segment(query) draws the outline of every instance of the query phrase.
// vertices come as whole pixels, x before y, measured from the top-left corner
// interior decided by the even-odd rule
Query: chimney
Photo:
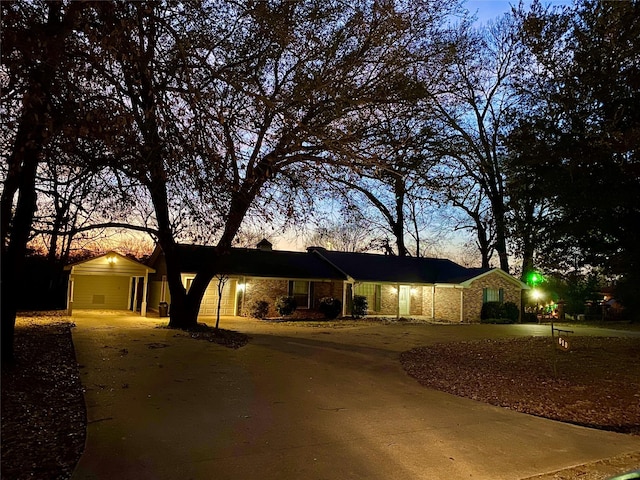
[[[267,240],[263,238],[256,246],[257,249],[263,251],[271,251],[272,249],[272,244]]]

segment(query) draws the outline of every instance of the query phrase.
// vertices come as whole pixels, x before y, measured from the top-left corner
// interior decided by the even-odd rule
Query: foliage
[[[319,300],[318,308],[323,315],[328,319],[334,319],[339,316],[342,311],[342,303],[340,300],[330,297],[324,297]]]
[[[517,323],[519,316],[519,308],[514,302],[487,302],[483,304],[481,311],[481,323]]]
[[[276,309],[281,316],[291,315],[296,309],[297,307],[295,299],[293,296],[281,296],[276,299],[275,306]]]
[[[522,79],[529,110],[511,134],[519,168],[527,170],[529,178],[536,178],[537,189],[531,194],[550,205],[546,223],[553,226],[540,238],[545,242],[538,246],[542,262],[558,271],[580,270],[586,267],[602,267],[606,273],[616,276],[619,284],[633,286],[630,290],[620,289],[620,299],[631,305],[640,297],[640,239],[637,226],[640,222],[640,156],[640,120],[637,58],[640,54],[640,2],[599,2],[586,0],[567,10],[549,10],[536,3],[529,14],[523,16],[521,35],[535,60],[535,69],[530,77]]]
[[[354,295],[353,299],[352,310],[352,318],[363,318],[367,314],[368,310],[368,301],[366,296]]]
[[[504,316],[504,308],[502,303],[497,301],[493,302],[486,302],[482,305],[481,312],[481,320],[501,318],[505,317]]]
[[[269,309],[269,303],[264,300],[257,300],[250,306],[249,310],[249,314],[252,318],[263,319],[267,317]]]
[[[505,302],[503,306],[504,306],[504,317],[510,321],[510,323],[516,323],[519,319],[520,311],[517,305],[513,302]]]
[[[596,271],[587,273],[575,272],[571,272],[563,276],[554,276],[548,278],[548,284],[546,288],[554,298],[565,300],[564,312],[570,315],[587,314],[592,312],[588,311],[587,305],[597,305],[602,297],[601,292],[605,282],[603,277]]]

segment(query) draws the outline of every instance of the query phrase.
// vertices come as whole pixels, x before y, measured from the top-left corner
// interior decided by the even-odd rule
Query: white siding
[[[218,298],[217,279],[214,278],[210,283],[204,295],[201,305],[199,314],[205,316],[215,316],[217,313]],[[231,316],[235,315],[235,305],[236,279],[229,279],[225,285],[223,290],[220,314],[226,316]]]
[[[74,290],[73,309],[105,309],[126,310],[128,305],[130,278],[123,276],[78,275],[74,277]]]

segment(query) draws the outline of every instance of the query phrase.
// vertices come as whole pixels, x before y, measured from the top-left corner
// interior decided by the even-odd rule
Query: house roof
[[[349,280],[363,282],[399,283],[420,284],[451,284],[467,286],[473,281],[493,272],[497,271],[523,288],[527,288],[522,282],[499,269],[483,268],[467,268],[446,259],[390,256],[377,254],[330,251],[320,247],[310,247],[307,252],[298,252],[243,248],[233,248],[228,254],[218,255],[215,247],[181,244],[177,246],[182,273],[196,273],[205,267],[211,265],[216,273],[254,277],[298,279]],[[151,258],[151,264],[156,266],[162,253],[158,247]]]
[[[215,247],[191,245],[178,245],[178,252],[182,272],[197,272],[205,265],[215,265],[215,273],[262,277],[284,278],[346,280],[346,276],[337,269],[316,255],[311,255],[305,252],[297,252],[236,248],[231,249],[230,253],[222,255],[217,255]]]
[[[479,268],[467,268],[446,259],[392,256],[373,254],[329,251],[322,248],[311,247],[310,250],[323,258],[355,280],[360,281],[373,281],[395,283],[416,283],[426,284],[449,283],[462,283],[490,270]]]

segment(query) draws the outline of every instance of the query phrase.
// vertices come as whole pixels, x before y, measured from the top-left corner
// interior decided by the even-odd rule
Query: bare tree
[[[452,178],[463,175],[465,180],[461,182],[447,181],[441,183],[446,199],[472,216],[483,258],[483,264],[487,263],[487,257],[493,248],[498,252],[500,267],[509,272],[508,247],[508,233],[505,176],[506,151],[504,145],[504,138],[510,126],[511,114],[518,104],[519,98],[512,86],[512,80],[517,70],[517,55],[519,44],[514,19],[509,16],[504,16],[484,29],[478,30],[464,29],[457,33],[458,37],[452,43],[456,48],[453,65],[444,85],[445,89],[434,96],[436,119],[441,126],[442,134],[438,150],[442,159],[442,167],[437,175]],[[495,237],[491,245],[486,244],[490,238],[483,225],[487,218],[486,212],[490,212],[490,220]],[[489,208],[484,209],[484,201]]]
[[[325,163],[355,142],[350,126],[363,110],[404,100],[415,85],[406,73],[413,60],[419,25],[439,23],[452,6],[444,3],[436,11],[429,2],[400,6],[387,2],[299,1],[271,2],[212,2],[205,5],[150,3],[100,3],[99,27],[94,33],[101,64],[95,66],[113,90],[110,103],[119,123],[119,134],[111,146],[120,152],[114,166],[147,188],[154,207],[158,241],[165,253],[172,304],[170,326],[194,327],[203,293],[216,272],[215,264],[203,265],[187,293],[181,282],[172,204],[189,192],[190,214],[217,233],[217,251],[222,256],[228,251],[249,210],[264,194],[267,186],[287,178],[293,189],[303,187],[313,165]]]

